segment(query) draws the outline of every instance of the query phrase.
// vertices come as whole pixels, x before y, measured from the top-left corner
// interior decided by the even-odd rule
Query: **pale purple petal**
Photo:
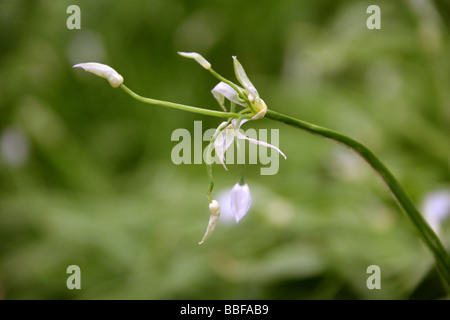
[[[251,205],[251,196],[249,188],[247,184],[243,185],[236,183],[234,187],[233,187],[231,191],[230,202],[231,209],[235,217],[237,223],[243,218],[248,211]]]
[[[436,191],[429,194],[426,197],[423,204],[423,210],[425,218],[434,231],[439,234],[441,225],[446,219],[450,217],[450,190],[439,190],[441,191]]]

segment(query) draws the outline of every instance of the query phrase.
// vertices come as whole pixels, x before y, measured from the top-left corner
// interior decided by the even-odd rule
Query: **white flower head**
[[[250,104],[252,111],[254,112],[252,120],[260,119],[264,117],[267,111],[267,106],[262,98],[261,100],[258,92],[246,74],[245,70],[235,56],[233,56],[235,74],[241,86],[237,85],[231,86],[231,85],[222,81],[213,88],[211,92],[223,110],[226,111],[224,105],[225,99],[242,106],[246,107],[246,102]],[[242,95],[246,96],[245,100],[243,99]]]
[[[251,205],[251,197],[250,190],[248,184],[242,185],[236,183],[231,191],[231,196],[230,203],[231,209],[235,217],[236,223],[238,223],[245,215],[248,211]]]
[[[119,87],[123,82],[124,81],[123,77],[112,68],[109,66],[104,64],[92,62],[87,62],[89,63],[83,63],[77,64],[73,66],[74,68],[79,67],[84,69],[85,71],[93,73],[103,78],[107,79],[111,86],[115,88]]]
[[[203,244],[206,240],[212,233],[218,221],[220,214],[220,208],[219,204],[216,200],[212,200],[209,206],[210,213],[210,217],[206,232],[205,233],[202,240],[199,243],[199,245]]]
[[[207,70],[211,69],[211,63],[208,62],[203,56],[198,53],[194,52],[178,52],[179,55],[188,58],[193,59],[197,62],[204,68]]]

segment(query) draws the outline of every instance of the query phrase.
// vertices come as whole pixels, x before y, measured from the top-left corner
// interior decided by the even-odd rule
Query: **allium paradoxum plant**
[[[341,133],[281,114],[269,109],[248,77],[239,61],[233,56],[235,74],[240,85],[236,84],[222,76],[212,69],[211,64],[201,55],[193,52],[189,53],[179,52],[181,56],[195,60],[220,81],[211,91],[222,109],[222,111],[211,110],[143,97],[135,93],[123,84],[123,77],[110,67],[99,63],[82,63],[75,65],[106,79],[115,88],[119,87],[132,97],[144,103],[177,109],[227,119],[218,126],[212,137],[206,153],[206,162],[209,181],[207,196],[209,203],[210,217],[206,232],[199,244],[204,243],[214,230],[220,215],[220,204],[211,197],[214,184],[214,179],[212,173],[212,153],[213,149],[216,155],[225,168],[225,153],[235,139],[243,139],[253,143],[272,148],[286,158],[284,154],[276,147],[265,142],[252,139],[238,131],[245,122],[267,118],[284,123],[313,134],[341,144],[353,151],[369,163],[388,188],[394,198],[407,215],[417,230],[420,237],[435,257],[436,264],[445,282],[446,286],[450,286],[450,257],[437,236],[417,209],[410,198],[390,171],[371,150],[361,143]],[[241,181],[232,188],[230,205],[237,223],[241,220],[249,210],[251,203],[250,190],[242,175]],[[229,110],[225,104],[226,100],[230,104]],[[236,105],[242,107],[238,112],[236,109]]]

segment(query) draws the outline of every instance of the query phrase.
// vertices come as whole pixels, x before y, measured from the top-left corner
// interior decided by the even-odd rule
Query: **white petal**
[[[286,160],[287,158],[283,152],[278,148],[277,147],[266,142],[250,138],[238,131],[235,136],[239,139],[244,139],[255,144],[260,145],[271,148],[275,150],[281,154]]]
[[[224,98],[225,98],[233,102],[242,106],[245,106],[245,104],[239,97],[238,93],[229,85],[223,82],[221,82],[215,86],[211,91],[213,95],[219,103],[222,108],[225,108],[223,104],[224,104]]]
[[[217,155],[221,161],[221,163],[223,163],[222,158],[223,160],[223,153],[221,152],[223,145],[223,141],[221,145],[218,141],[216,145],[216,140],[218,139],[222,139],[224,138],[219,136],[221,135],[223,129],[228,125],[228,122],[222,122],[218,127],[213,135],[214,139],[213,145],[215,149]]]
[[[251,205],[251,196],[249,188],[247,184],[243,185],[236,183],[234,187],[232,188],[231,192],[231,196],[230,203],[231,209],[235,217],[237,223],[243,218],[248,211]]]
[[[218,102],[221,108],[226,112],[226,107],[224,105],[225,99],[224,95],[216,88],[220,85],[218,85],[211,90],[211,91],[214,97]]]
[[[188,58],[193,59],[198,62],[201,66],[207,70],[208,70],[211,68],[211,64],[201,55],[199,53],[193,52],[178,52],[179,55]]]
[[[99,63],[91,62],[87,63],[83,63],[77,64],[72,67],[78,67],[83,68],[85,71],[93,73],[108,80],[112,87],[116,88],[120,86],[123,82],[124,81],[123,77],[112,68],[107,65]]]
[[[234,129],[232,129],[232,125],[231,125],[226,128],[227,129],[222,130],[218,136],[216,138],[214,142],[214,146],[216,154],[219,159],[219,160],[227,171],[229,171],[228,170],[225,164],[225,154],[228,148],[230,147],[234,140]]]
[[[244,69],[240,63],[237,59],[236,56],[233,56],[234,64],[234,68],[236,76],[239,82],[248,90],[250,95],[252,96],[252,100],[259,98],[259,95],[256,89],[246,74]]]

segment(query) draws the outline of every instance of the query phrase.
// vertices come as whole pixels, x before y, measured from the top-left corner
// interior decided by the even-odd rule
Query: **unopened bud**
[[[123,82],[124,81],[123,77],[112,68],[107,65],[99,63],[91,62],[87,63],[83,63],[77,64],[72,67],[78,67],[83,68],[85,71],[93,73],[103,78],[107,79],[111,86],[115,88],[119,87]]]
[[[193,59],[198,62],[201,66],[207,70],[211,69],[211,65],[203,56],[198,53],[194,52],[178,52],[179,55],[188,58]]]

